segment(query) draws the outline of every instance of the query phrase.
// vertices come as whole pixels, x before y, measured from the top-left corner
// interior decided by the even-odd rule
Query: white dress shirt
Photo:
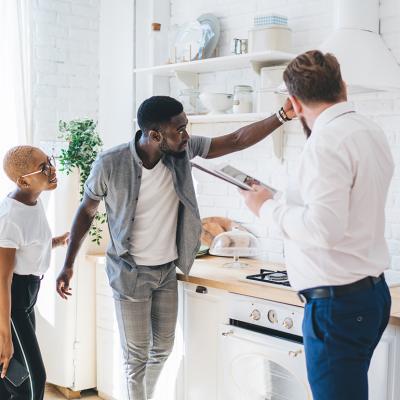
[[[268,223],[276,223],[282,230],[285,241],[285,257],[289,277],[292,287],[297,290],[327,285],[341,285],[351,283],[368,276],[378,276],[388,267],[390,262],[387,245],[384,237],[385,225],[385,204],[394,166],[388,142],[382,129],[373,122],[356,113],[352,105],[346,101],[330,107],[320,114],[316,120],[311,135],[307,141],[303,150],[296,179],[280,199],[266,201],[260,211],[261,218]]]

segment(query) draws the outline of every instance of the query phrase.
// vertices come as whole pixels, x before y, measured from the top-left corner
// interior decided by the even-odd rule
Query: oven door
[[[218,400],[313,400],[307,381],[305,358],[303,345],[296,342],[228,325],[220,325],[219,362],[218,370],[220,374],[218,378]]]

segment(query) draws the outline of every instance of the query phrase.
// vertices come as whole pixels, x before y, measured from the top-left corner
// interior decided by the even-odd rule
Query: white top
[[[175,191],[171,173],[161,160],[151,169],[142,168],[142,175],[138,201],[134,218],[132,239],[130,245],[130,252],[133,256],[136,264],[150,266],[155,266],[170,262],[178,258],[176,242],[176,234],[179,200]]]
[[[350,103],[344,102],[330,107],[320,114],[315,122],[311,136],[307,141],[301,156],[295,184],[278,200],[270,200],[265,203],[260,211],[261,218],[269,223],[273,222],[279,224],[285,239],[285,255],[290,282],[294,289],[299,290],[326,285],[341,285],[351,283],[368,276],[378,276],[388,267],[390,262],[387,245],[384,237],[385,227],[385,205],[389,186],[394,168],[394,164],[388,142],[382,129],[373,122],[357,114]]]
[[[29,206],[8,197],[6,197],[0,204],[0,248],[16,248],[14,273],[22,275],[35,275],[40,276],[44,274],[50,266],[50,262],[52,243],[52,236],[42,203],[39,199],[36,205]]]

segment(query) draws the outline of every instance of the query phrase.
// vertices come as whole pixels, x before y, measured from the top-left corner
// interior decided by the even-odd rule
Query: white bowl
[[[202,103],[206,109],[208,109],[210,114],[219,114],[224,113],[228,110],[233,107],[233,95],[226,93],[222,93],[202,92],[199,97]]]

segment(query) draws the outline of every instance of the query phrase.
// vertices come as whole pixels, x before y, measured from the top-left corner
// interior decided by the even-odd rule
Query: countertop
[[[250,266],[239,270],[226,268],[223,265],[231,260],[222,257],[208,256],[204,256],[195,260],[189,276],[186,276],[178,270],[178,279],[184,281],[199,285],[216,288],[239,294],[246,295],[298,306],[303,306],[295,291],[282,288],[241,281],[246,275],[258,273],[260,268],[265,268],[273,270],[285,269],[284,264],[263,262],[258,260],[242,259],[240,260],[249,264]],[[400,287],[391,288],[392,299],[392,303],[390,323],[395,325],[400,326]]]

